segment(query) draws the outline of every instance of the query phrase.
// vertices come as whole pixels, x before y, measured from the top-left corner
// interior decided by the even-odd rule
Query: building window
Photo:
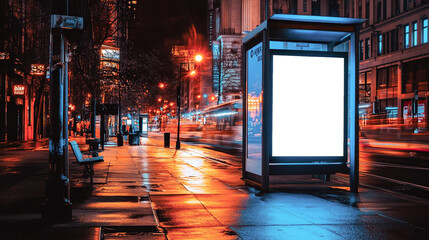
[[[378,36],[378,53],[380,56],[383,52],[383,38],[381,32]]]
[[[371,92],[371,78],[369,78],[370,72],[359,73],[359,102],[362,103],[368,103],[370,102]]]
[[[422,37],[422,44],[427,43],[428,43],[428,19],[426,18],[422,20],[422,33],[421,31]]]
[[[321,11],[321,5],[320,0],[314,0],[310,3],[312,3],[312,15],[319,15],[317,16],[321,15],[320,12],[321,14],[320,9]]]
[[[409,41],[410,35],[409,30],[409,26],[408,24],[404,26],[404,48],[409,48]]]
[[[364,53],[363,48],[364,48],[363,41],[363,40],[360,40],[359,43],[359,54],[360,52],[359,57],[360,61],[362,61],[364,57],[363,56],[363,51]]]
[[[377,4],[377,20],[379,23],[382,19],[382,6],[381,1],[378,1]]]
[[[386,99],[381,99],[379,100],[379,104],[380,114],[383,114],[383,117],[389,121],[387,122],[391,124],[395,123],[398,115],[397,106],[397,98],[390,98]]]
[[[383,7],[382,5],[383,14],[382,18],[384,21],[387,17],[387,1],[385,0],[383,0]]]
[[[358,18],[362,18],[362,7],[361,2],[359,2],[358,13]]]
[[[377,80],[376,78],[377,89],[376,94],[379,100],[380,99],[379,103],[379,107],[380,113],[390,113],[390,110],[394,110],[396,106],[396,99],[398,87],[397,65],[392,66],[378,69],[377,70]],[[395,116],[390,116],[393,117]]]
[[[344,0],[344,16],[346,17],[350,17],[349,8],[349,0]]]
[[[329,15],[334,17],[338,17],[339,15],[339,1],[335,0],[329,0]]]
[[[392,5],[392,16],[394,16],[399,15],[400,11],[400,0],[394,0],[394,3]]]
[[[369,0],[366,0],[365,7],[365,18],[368,19],[369,19],[370,13],[370,5]]]
[[[297,14],[297,0],[292,0],[290,1],[289,2],[289,10],[290,8],[289,14]]]
[[[304,0],[303,3],[303,12],[307,12],[307,0]]]
[[[367,38],[365,40],[365,59],[369,59],[370,57],[370,40],[371,39]]]
[[[428,86],[429,78],[429,70],[427,67],[429,64],[429,58],[403,63],[402,68],[402,93],[410,93],[416,91],[424,91],[429,90]]]
[[[389,52],[393,52],[398,50],[399,49],[398,36],[398,29],[394,28],[396,29],[391,30],[390,33],[390,47]]]
[[[397,87],[398,76],[397,75],[397,64],[393,66],[377,69],[377,90],[388,88]]]
[[[417,38],[418,40],[417,35],[418,27],[417,22],[413,22],[412,25],[412,46],[417,46],[418,43]]]

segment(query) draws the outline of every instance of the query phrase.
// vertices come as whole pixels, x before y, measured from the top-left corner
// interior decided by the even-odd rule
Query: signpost
[[[72,16],[64,15],[57,15],[53,14],[55,15],[51,15],[51,28],[56,29],[65,29],[82,30],[83,28],[83,18],[81,17]]]

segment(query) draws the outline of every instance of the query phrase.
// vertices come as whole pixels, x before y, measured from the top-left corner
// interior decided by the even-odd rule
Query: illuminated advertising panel
[[[247,110],[248,108],[247,117],[247,154],[245,168],[246,171],[254,174],[262,175],[262,103],[263,99],[262,94],[263,94],[262,87],[262,43],[260,43],[247,51],[247,64],[246,68],[247,84]]]
[[[145,118],[143,118],[143,125],[142,128],[144,129],[142,129],[145,134],[148,130],[148,120],[145,116]]]
[[[272,137],[272,157],[343,157],[345,153],[345,95],[345,56],[336,57],[324,56],[320,56],[273,55],[273,102]]]

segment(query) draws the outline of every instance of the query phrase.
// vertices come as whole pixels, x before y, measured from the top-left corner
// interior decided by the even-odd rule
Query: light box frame
[[[267,133],[267,139],[270,147],[269,152],[270,163],[313,163],[315,164],[329,162],[327,163],[339,162],[343,163],[347,162],[347,148],[348,110],[348,54],[344,52],[333,52],[311,51],[287,50],[270,50],[270,62],[271,62],[269,71],[270,73],[269,79],[270,87],[270,96],[266,99],[270,101],[269,105],[271,106],[270,113],[271,111],[269,124],[271,125],[271,129]],[[343,101],[343,152],[342,156],[273,156],[272,151],[272,142],[273,104],[273,74],[274,66],[273,61],[274,55],[313,57],[323,57],[342,58],[344,62],[344,85],[343,94],[344,92]]]

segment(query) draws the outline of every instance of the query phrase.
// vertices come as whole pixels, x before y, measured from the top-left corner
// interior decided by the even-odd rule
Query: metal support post
[[[351,36],[351,46],[349,60],[351,62],[349,71],[355,74],[350,76],[349,83],[349,99],[350,119],[349,117],[350,125],[349,130],[350,146],[350,157],[349,155],[350,163],[350,192],[354,193],[358,193],[359,183],[359,139],[358,135],[359,131],[358,112],[358,107],[359,97],[357,93],[357,89],[359,89],[358,72],[359,67],[359,63],[354,56],[359,56],[359,27],[356,27],[355,32]]]

